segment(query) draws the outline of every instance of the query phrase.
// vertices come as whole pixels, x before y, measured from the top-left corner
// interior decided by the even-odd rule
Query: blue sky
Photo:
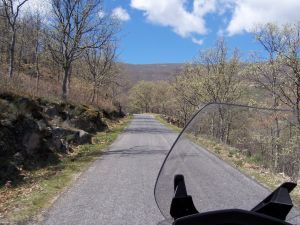
[[[253,0],[103,0],[104,4],[104,13],[107,15],[112,15],[120,20],[122,29],[119,35],[119,61],[128,63],[137,64],[166,63],[182,63],[191,61],[197,55],[200,50],[212,47],[216,41],[220,36],[224,36],[230,49],[239,48],[243,60],[247,60],[251,51],[262,51],[261,47],[256,43],[252,32],[255,26],[270,22],[278,24],[293,23],[300,21],[300,0]],[[47,11],[47,0],[29,0],[26,6],[29,10],[40,10]]]
[[[216,29],[218,24],[222,18],[210,18],[208,21],[209,28],[213,30],[207,35],[203,36],[203,44],[200,45],[195,43],[188,37],[183,37],[174,32],[171,27],[159,25],[147,20],[143,11],[135,9],[130,6],[130,1],[122,0],[116,0],[114,1],[106,1],[105,6],[106,10],[112,10],[116,7],[121,7],[126,10],[130,16],[130,20],[122,21],[122,31],[120,32],[119,55],[119,60],[123,62],[137,64],[166,63],[181,63],[188,62],[196,56],[200,49],[207,48],[213,45],[213,44],[218,37]],[[240,42],[246,49],[252,42],[251,38],[249,34],[246,42],[244,37],[240,35],[237,37],[233,38],[235,42]],[[236,46],[233,41],[231,45]]]
[[[294,22],[300,19],[299,12],[300,7],[299,0],[286,0],[284,6],[282,1],[270,0],[246,0],[242,1],[236,0],[129,0],[105,0],[105,10],[108,11],[118,8],[122,9],[120,19],[122,22],[122,30],[120,34],[119,53],[119,60],[127,63],[140,64],[163,63],[180,63],[187,62],[193,59],[201,49],[212,47],[215,42],[220,36],[224,36],[230,48],[238,47],[241,51],[242,57],[245,61],[251,51],[261,51],[260,46],[255,42],[253,34],[250,32],[255,25],[267,22],[281,23],[286,22]],[[277,21],[279,16],[281,16],[280,21]],[[199,11],[197,12],[195,3]]]

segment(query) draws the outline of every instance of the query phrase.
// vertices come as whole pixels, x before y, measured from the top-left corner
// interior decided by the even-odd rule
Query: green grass
[[[117,123],[110,124],[110,129],[107,131],[98,133],[93,139],[93,144],[79,146],[71,155],[62,159],[59,164],[31,172],[28,176],[30,177],[29,181],[17,187],[6,188],[6,187],[0,189],[0,216],[0,225],[2,221],[8,221],[12,223],[23,223],[27,221],[36,220],[41,211],[50,207],[53,202],[58,195],[74,182],[81,172],[83,171],[114,141],[127,125],[131,118],[128,117],[121,120]]]

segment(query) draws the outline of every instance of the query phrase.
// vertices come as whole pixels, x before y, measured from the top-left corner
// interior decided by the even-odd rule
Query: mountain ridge
[[[171,80],[182,71],[185,64],[177,63],[170,63],[148,64],[134,64],[120,63],[121,73],[122,76],[126,79],[132,84],[134,84],[141,80],[150,81],[167,80]]]

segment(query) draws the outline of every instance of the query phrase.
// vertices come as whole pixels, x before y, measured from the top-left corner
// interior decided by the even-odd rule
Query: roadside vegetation
[[[156,120],[157,120],[164,125],[172,130],[176,132],[181,132],[182,130],[182,128],[175,125],[175,123],[173,123],[170,119],[170,117],[164,115],[158,114],[154,114]]]
[[[221,106],[206,117],[206,126],[200,123],[197,136],[205,143],[210,143],[211,139],[220,146],[228,146],[236,150],[224,153],[234,156],[230,159],[240,158],[235,163],[247,166],[252,159],[256,162],[256,166],[263,169],[255,175],[259,179],[264,179],[268,177],[263,175],[265,170],[273,174],[267,183],[272,183],[271,179],[277,180],[275,176],[298,182],[300,177],[300,119],[299,115],[300,103],[300,62],[299,58],[300,48],[300,27],[298,23],[279,26],[272,24],[260,26],[254,31],[256,41],[261,45],[263,51],[254,53],[250,56],[247,64],[240,59],[240,53],[238,49],[229,49],[224,39],[219,39],[214,47],[201,51],[194,61],[186,65],[184,69],[173,80],[161,82],[140,81],[130,90],[129,105],[132,112],[150,112],[162,115],[167,122],[183,128],[194,112],[209,102],[240,104],[256,107],[265,107],[274,110],[266,116],[253,115],[243,109],[238,112]],[[290,110],[287,112],[275,111],[279,109]]]

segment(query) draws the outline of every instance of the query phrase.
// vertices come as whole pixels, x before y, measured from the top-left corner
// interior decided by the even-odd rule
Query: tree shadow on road
[[[136,146],[126,149],[119,149],[113,150],[103,153],[103,155],[117,155],[126,157],[127,156],[133,156],[135,155],[140,156],[161,155],[165,156],[168,152],[170,150],[162,147],[164,146],[149,146],[146,145],[142,146]]]
[[[139,134],[174,134],[174,132],[165,128],[145,128],[141,127],[143,128],[126,128],[124,132],[127,133],[136,134],[134,133]]]

